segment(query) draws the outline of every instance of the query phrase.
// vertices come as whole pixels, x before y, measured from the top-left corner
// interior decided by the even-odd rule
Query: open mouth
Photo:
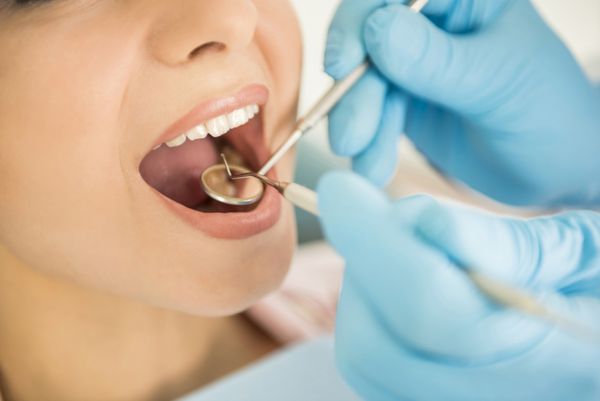
[[[265,139],[263,124],[262,106],[266,103],[266,88],[254,86],[247,88],[232,98],[214,101],[201,105],[167,131],[142,161],[139,168],[142,178],[163,197],[176,212],[213,236],[231,238],[241,238],[255,234],[273,225],[279,217],[279,200],[276,194],[266,191],[262,200],[253,205],[244,207],[225,205],[210,198],[203,190],[200,184],[200,177],[208,167],[221,163],[220,154],[225,154],[229,162],[256,171],[269,158],[269,151]],[[224,176],[224,186],[231,185]]]
[[[214,118],[205,123],[201,123],[188,131],[158,146],[144,158],[140,166],[141,175],[149,185],[171,200],[189,208],[205,212],[242,212],[252,210],[222,204],[209,198],[201,188],[199,178],[207,168],[221,162],[220,153],[225,154],[229,162],[254,170],[261,167],[258,153],[262,138],[262,122],[259,115],[260,109],[257,104],[252,104]]]

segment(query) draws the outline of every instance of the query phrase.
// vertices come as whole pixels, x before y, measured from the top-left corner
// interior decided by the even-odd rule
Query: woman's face
[[[286,273],[295,240],[292,209],[270,190],[258,206],[250,210],[220,209],[204,197],[197,180],[203,169],[215,163],[224,147],[232,159],[242,159],[247,166],[257,168],[290,131],[294,122],[300,74],[301,50],[298,25],[289,2],[278,0],[55,0],[27,7],[0,5],[0,243],[19,260],[36,270],[161,306],[198,314],[215,315],[237,312],[278,285]],[[290,180],[293,162],[289,156],[277,166],[277,177]]]

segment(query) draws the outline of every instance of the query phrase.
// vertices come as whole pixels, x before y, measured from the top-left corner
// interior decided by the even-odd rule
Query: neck
[[[172,399],[196,388],[269,350],[268,342],[258,341],[250,348],[227,360],[225,352],[231,352],[231,343],[248,345],[248,341],[239,342],[240,323],[230,318],[201,318],[153,307],[79,285],[34,271],[12,257],[4,250],[0,249],[0,359],[2,391],[6,401],[47,400],[75,400],[88,399],[92,393],[97,399],[160,400]]]

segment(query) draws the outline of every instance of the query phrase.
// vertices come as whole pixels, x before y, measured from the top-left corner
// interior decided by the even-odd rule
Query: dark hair
[[[24,6],[33,5],[37,4],[50,2],[52,0],[0,0],[0,7],[5,6],[5,7],[16,6]]]
[[[27,5],[36,3],[47,2],[51,0],[4,0],[6,1],[10,4],[21,5]]]
[[[52,2],[54,0],[0,0],[0,10],[5,9],[17,9],[21,8],[32,7]]]

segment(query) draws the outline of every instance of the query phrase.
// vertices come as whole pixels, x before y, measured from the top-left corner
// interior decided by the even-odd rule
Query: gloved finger
[[[599,283],[600,276],[600,213],[586,211],[570,212],[554,216],[525,220],[498,217],[458,207],[436,205],[421,215],[416,229],[431,244],[447,253],[460,266],[479,270],[487,275],[510,283],[535,289],[556,289],[568,293],[588,291],[590,282]],[[399,216],[403,214],[403,207],[401,203],[394,209]],[[412,206],[408,205],[405,209],[409,210]],[[600,290],[596,290],[596,294],[600,294]]]
[[[336,106],[329,115],[329,139],[332,150],[338,155],[352,157],[365,150],[374,138],[381,121],[387,92],[387,84],[374,69],[365,74]]]
[[[359,176],[346,173],[331,173],[319,182],[319,208],[326,237],[347,262],[346,277],[362,290],[362,295],[378,308],[379,315],[415,352],[426,352],[446,360],[484,361],[491,357],[511,355],[522,351],[541,339],[548,329],[546,325],[524,319],[520,314],[510,311],[499,313],[496,306],[487,300],[460,269],[443,253],[423,242],[412,233],[415,223],[429,206],[420,196],[404,200],[403,218],[401,223],[393,206],[381,193]],[[520,326],[516,335],[505,336],[500,328]]]
[[[325,71],[336,80],[342,79],[366,59],[367,53],[364,46],[363,33],[365,21],[376,9],[391,4],[408,5],[410,0],[343,0],[338,8],[330,26],[328,34],[325,55]],[[429,0],[422,11],[442,28],[450,32],[462,33],[476,29],[487,24],[496,18],[510,0],[500,0],[492,2],[484,0]]]
[[[366,60],[367,54],[364,46],[363,33],[364,24],[369,15],[378,8],[391,3],[398,4],[408,4],[410,0],[343,0],[337,10],[329,28],[327,39],[325,55],[325,72],[338,81],[343,78]],[[430,8],[439,12],[450,8],[450,0],[430,0],[437,5],[427,4],[425,9]]]
[[[362,36],[364,23],[367,17],[376,9],[385,4],[385,0],[343,0],[338,8],[330,26],[328,34],[325,55],[325,72],[338,81],[346,76],[366,59],[366,53]]]
[[[423,11],[436,25],[448,32],[455,33],[465,33],[477,30],[494,21],[511,0],[498,0],[494,1],[482,0],[430,0]]]
[[[369,302],[353,282],[345,280],[339,303],[335,337],[336,363],[344,379],[366,400],[479,401],[492,401],[500,398],[506,401],[534,399],[541,394],[549,394],[545,399],[554,401],[570,399],[575,388],[581,388],[580,382],[583,377],[599,379],[595,373],[600,349],[560,331],[551,332],[544,340],[519,354],[481,364],[443,360],[429,354],[408,349],[405,343],[385,322],[380,320],[378,307]],[[589,391],[580,394],[583,399],[595,400],[597,386],[591,385]],[[573,383],[573,387],[557,385],[548,393],[548,381],[559,383]],[[502,335],[511,336],[518,327],[506,327]],[[478,341],[485,342],[488,338],[482,337]]]
[[[456,37],[443,31],[422,15],[413,13],[404,6],[391,5],[377,10],[366,21],[364,35],[366,48],[371,60],[381,73],[393,83],[420,97],[443,105],[453,110],[474,112],[489,106],[489,100],[481,105],[485,91],[480,90],[496,80],[497,64],[493,53],[490,57],[489,43],[476,37]],[[491,62],[490,66],[480,65]]]
[[[406,112],[406,96],[397,90],[391,90],[387,97],[377,133],[367,148],[361,153],[353,159],[353,170],[361,175],[379,187],[385,186],[393,176],[397,166],[399,139],[404,127],[405,116]]]

